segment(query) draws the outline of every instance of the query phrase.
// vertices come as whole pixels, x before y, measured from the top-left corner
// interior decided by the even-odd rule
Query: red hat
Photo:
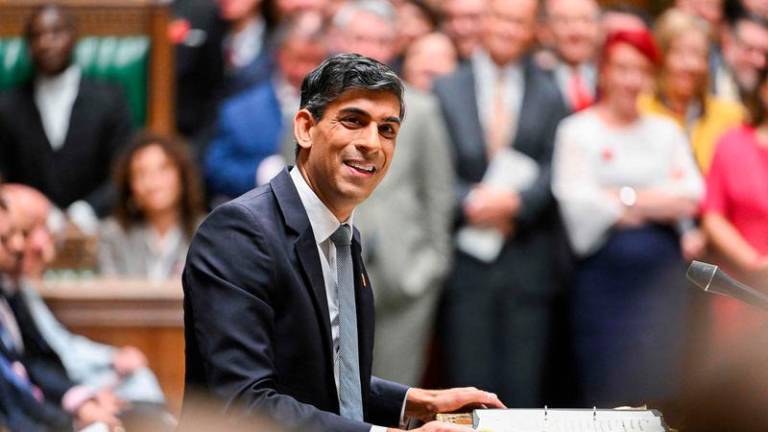
[[[601,63],[605,62],[610,54],[612,49],[617,45],[622,43],[630,45],[644,55],[654,66],[658,66],[661,61],[661,56],[652,35],[648,29],[635,29],[633,30],[620,30],[612,32],[607,36],[602,49],[600,58]]]

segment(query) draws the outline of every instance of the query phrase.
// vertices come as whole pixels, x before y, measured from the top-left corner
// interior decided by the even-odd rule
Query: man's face
[[[243,19],[251,15],[255,15],[257,12],[257,6],[260,4],[261,0],[217,0],[219,7],[221,17],[225,20],[230,21],[235,21]]]
[[[312,41],[299,38],[285,41],[278,50],[277,55],[277,63],[280,71],[285,80],[294,88],[299,89],[305,76],[307,75],[323,61],[327,53],[324,44],[320,41],[316,40]]]
[[[55,75],[63,71],[70,65],[75,41],[74,29],[58,9],[49,8],[34,17],[30,27],[29,44],[32,58],[38,72],[44,75]]]
[[[4,273],[16,278],[21,271],[21,267],[24,247],[24,236],[22,232],[18,227],[14,226],[11,212],[0,208],[0,273]]]
[[[748,90],[754,89],[757,84],[759,70],[766,67],[766,56],[768,52],[768,29],[756,23],[749,21],[740,21],[727,39],[724,48],[726,60],[733,72],[740,86]]]
[[[334,28],[332,34],[332,50],[338,53],[357,53],[386,64],[392,61],[396,53],[396,32],[393,24],[373,14],[362,12],[356,12],[344,28]]]
[[[549,0],[547,12],[547,26],[556,50],[560,58],[567,63],[574,66],[592,60],[596,53],[601,37],[599,14],[599,8],[596,2],[592,0]]]
[[[381,91],[376,92],[355,89],[347,91],[328,105],[322,119],[310,123],[307,142],[298,141],[302,148],[299,158],[299,163],[313,188],[323,202],[338,216],[337,210],[353,208],[368,197],[386,174],[393,156],[400,125],[400,102],[393,93]]]
[[[675,5],[680,9],[688,13],[699,17],[708,22],[713,29],[718,28],[722,21],[723,15],[723,0],[678,0]]]
[[[277,0],[277,7],[281,16],[288,16],[305,12],[316,12],[323,13],[328,6],[328,0]]]
[[[448,35],[456,46],[462,58],[468,58],[479,44],[483,18],[485,14],[486,3],[485,0],[445,0],[441,7],[444,16],[442,28],[446,35]]]
[[[744,8],[751,13],[752,13],[764,18],[768,18],[768,0],[740,0]]]
[[[537,0],[491,0],[489,13],[485,19],[483,38],[483,44],[488,53],[497,65],[504,65],[517,60],[525,54],[533,41],[536,22],[537,6]]]

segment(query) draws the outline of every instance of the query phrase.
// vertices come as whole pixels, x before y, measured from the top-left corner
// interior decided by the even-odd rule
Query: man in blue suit
[[[360,254],[359,233],[352,228],[354,208],[369,196],[388,170],[404,113],[402,82],[386,65],[353,53],[330,57],[302,81],[300,109],[292,120],[297,146],[297,166],[278,175],[271,182],[217,208],[201,226],[192,243],[184,272],[187,398],[201,391],[222,402],[226,413],[238,418],[260,415],[278,421],[288,428],[304,431],[368,432],[396,428],[406,419],[430,420],[437,412],[448,412],[470,405],[503,406],[495,395],[472,388],[433,391],[406,387],[371,376],[373,337],[373,294]],[[431,422],[422,427],[421,431],[470,431],[455,425]],[[181,427],[193,425],[195,411],[185,404]]]
[[[276,57],[277,68],[271,77],[228,99],[221,106],[214,136],[205,154],[205,171],[208,188],[212,196],[230,199],[238,196],[257,186],[258,172],[266,172],[264,182],[268,181],[275,172],[269,168],[268,158],[278,153],[283,138],[289,131],[292,136],[292,118],[299,105],[299,91],[303,77],[313,69],[326,57],[327,51],[323,38],[322,22],[305,15],[291,18],[280,27],[275,37],[277,46]]]

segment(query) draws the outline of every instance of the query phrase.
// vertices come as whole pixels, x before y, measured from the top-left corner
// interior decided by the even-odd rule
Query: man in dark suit
[[[72,17],[61,7],[48,5],[37,8],[27,23],[26,36],[35,69],[34,78],[27,83],[0,98],[0,172],[7,181],[27,184],[41,191],[59,207],[66,210],[76,203],[71,211],[94,211],[101,216],[111,209],[113,197],[110,176],[112,160],[131,133],[131,121],[126,102],[118,90],[104,84],[97,84],[81,78],[80,68],[72,62],[76,33]]]
[[[294,429],[305,431],[377,431],[398,426],[404,417],[427,420],[437,412],[452,411],[468,404],[502,406],[495,395],[474,389],[426,390],[406,387],[371,376],[373,339],[373,294],[360,254],[359,234],[351,228],[354,208],[374,190],[389,168],[403,115],[402,83],[386,65],[358,55],[349,54],[330,57],[303,80],[300,108],[292,121],[297,145],[297,166],[276,176],[271,182],[217,208],[201,226],[192,243],[184,272],[187,402],[196,389],[222,401],[228,413],[266,416]],[[464,431],[469,429],[430,421],[422,431]],[[195,410],[185,404],[181,426],[193,427]]]
[[[435,92],[440,102],[454,147],[457,173],[457,224],[459,228],[474,228],[493,235],[499,248],[488,247],[484,237],[468,236],[456,254],[453,274],[446,288],[439,327],[446,359],[447,380],[450,385],[476,385],[496,391],[506,403],[523,407],[539,406],[543,364],[547,347],[550,302],[558,284],[556,278],[560,269],[555,256],[563,242],[550,186],[549,168],[556,125],[565,114],[565,107],[557,91],[526,56],[534,37],[538,2],[534,0],[491,0],[483,28],[482,48],[476,51],[469,63],[463,65],[454,73],[436,82]],[[528,179],[513,179],[524,171],[529,172]],[[497,164],[490,176],[487,172],[490,164]]]
[[[19,293],[10,282],[21,268],[21,260],[24,243],[24,235],[21,229],[13,224],[5,201],[0,194],[0,412],[4,412],[12,430],[66,430],[71,429],[73,420],[80,426],[101,422],[114,426],[120,423],[104,402],[108,393],[98,394],[93,390],[76,384],[69,379],[57,354],[52,350],[38,330]],[[40,426],[29,429],[33,425]]]

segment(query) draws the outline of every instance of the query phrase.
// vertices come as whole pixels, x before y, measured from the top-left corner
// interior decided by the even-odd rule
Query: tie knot
[[[334,245],[338,247],[343,246],[349,246],[351,243],[351,238],[350,227],[346,224],[342,224],[331,236],[330,238]]]

